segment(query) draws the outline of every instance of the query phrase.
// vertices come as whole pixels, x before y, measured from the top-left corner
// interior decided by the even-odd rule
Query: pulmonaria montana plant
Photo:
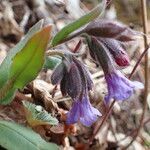
[[[128,79],[118,70],[116,70],[120,68],[117,66],[124,67],[129,66],[130,62],[129,57],[126,51],[126,45],[133,41],[134,41],[134,36],[137,33],[126,26],[120,23],[112,21],[101,20],[97,20],[88,24],[85,28],[80,30],[79,32],[75,33],[75,36],[82,34],[86,38],[90,52],[91,57],[96,61],[97,61],[102,68],[104,72],[105,77],[108,89],[108,93],[105,97],[105,102],[108,103],[111,99],[120,100],[124,100],[129,98],[133,94],[135,89],[143,88],[143,84],[139,82],[135,81],[131,81]],[[101,116],[101,113],[91,105],[89,99],[88,95],[88,91],[92,89],[93,82],[92,82],[89,71],[85,67],[80,61],[76,59],[76,57],[70,54],[66,54],[62,60],[62,61],[56,68],[53,73],[51,77],[52,84],[56,85],[60,83],[60,88],[63,95],[69,95],[73,100],[73,104],[70,110],[67,115],[67,123],[71,124],[75,123],[79,121],[85,126],[89,126],[97,120],[98,116]],[[74,35],[70,36],[74,38]]]
[[[97,120],[98,116],[101,116],[101,113],[91,105],[89,99],[88,95],[88,91],[92,89],[93,82],[92,82],[89,71],[85,68],[84,64],[83,64],[73,56],[70,55],[66,55],[63,59],[61,63],[56,67],[51,77],[52,84],[60,84],[61,91],[63,95],[67,95],[68,94],[73,100],[73,104],[71,110],[68,112],[67,117],[67,124],[71,124],[75,123],[79,121],[84,125],[86,126],[90,126]]]
[[[135,81],[131,81],[124,76],[120,71],[116,69],[112,58],[107,46],[104,45],[97,37],[91,36],[86,38],[88,39],[87,40],[90,52],[92,53],[92,57],[100,64],[104,72],[105,77],[108,89],[108,95],[105,96],[105,102],[108,103],[111,99],[112,98],[116,100],[125,100],[129,98],[133,93],[135,89],[141,89],[143,88],[143,84],[139,82]]]

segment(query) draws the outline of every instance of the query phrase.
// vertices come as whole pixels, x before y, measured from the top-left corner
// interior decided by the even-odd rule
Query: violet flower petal
[[[98,118],[98,116],[101,116],[101,113],[90,104],[89,100],[84,97],[82,101],[81,107],[81,111],[80,122],[84,125],[89,127],[90,126],[95,122],[96,122],[96,121]]]
[[[78,101],[74,101],[74,102],[70,111],[68,112],[67,117],[67,122],[65,123],[69,124],[72,124],[77,123],[80,117],[80,102]]]
[[[71,124],[75,123],[79,121],[84,125],[89,127],[90,126],[98,119],[98,116],[101,116],[101,113],[91,105],[89,100],[88,97],[83,97],[81,101],[79,100],[74,101],[73,105],[70,111],[68,112],[67,117],[67,124]]]
[[[135,89],[140,89],[144,88],[143,84],[137,81],[131,81],[124,76],[123,75],[120,71],[118,71],[108,74],[106,74],[105,77],[107,83],[108,89],[108,94],[109,95],[105,96],[105,98],[106,103],[108,103],[112,97],[113,98],[116,100],[124,100],[129,98],[133,93]]]

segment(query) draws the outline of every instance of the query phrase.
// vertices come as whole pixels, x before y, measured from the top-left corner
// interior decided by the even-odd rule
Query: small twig
[[[118,141],[119,142],[123,141],[129,136],[133,137],[133,135],[135,135],[137,131],[137,129],[135,129],[130,132],[131,133],[126,134],[126,136]],[[143,126],[147,124],[149,121],[150,123],[150,118],[148,118],[143,124]]]
[[[150,122],[150,118],[149,118],[142,124],[145,125],[149,122]]]
[[[26,5],[25,10],[26,12],[25,13],[23,17],[23,18],[20,23],[20,27],[24,30],[25,30],[25,26],[26,26],[29,20],[29,18],[31,14],[30,10]]]
[[[133,75],[133,74],[141,62],[142,59],[148,51],[150,47],[150,43],[148,46],[143,52],[140,56],[140,57],[136,63],[130,75],[129,76],[129,80]]]
[[[125,147],[124,148],[123,150],[124,150],[128,149],[131,144],[135,141],[138,136],[140,132],[142,127],[143,127],[145,112],[146,112],[147,104],[148,88],[148,78],[149,74],[148,65],[148,53],[146,53],[145,56],[145,70],[144,68],[145,72],[145,89],[143,107],[143,112],[141,116],[139,128],[138,126],[137,131],[131,142]],[[147,19],[147,13],[146,0],[141,0],[142,17],[143,22],[143,26],[144,34],[148,35],[147,34],[148,32]],[[144,35],[144,44],[146,49],[148,45],[148,40],[146,35],[145,37]]]
[[[56,99],[53,100],[57,103],[66,101],[70,101],[72,99],[70,97],[67,97],[63,98],[54,100]]]
[[[79,49],[81,45],[81,40],[79,40],[79,41],[75,47],[73,51],[73,53],[76,53]]]

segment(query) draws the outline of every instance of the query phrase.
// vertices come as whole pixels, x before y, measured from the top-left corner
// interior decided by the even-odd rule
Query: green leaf
[[[0,104],[6,105],[6,104],[10,103],[10,102],[13,98],[15,94],[16,90],[17,89],[13,88],[9,90],[4,98],[0,99]]]
[[[87,14],[83,16],[77,20],[71,23],[66,26],[60,31],[56,34],[52,41],[51,46],[53,47],[61,43],[62,39],[63,40],[71,33],[83,26],[96,18],[105,10],[106,4],[106,0],[103,0],[102,3],[101,3]]]
[[[13,84],[8,81],[9,76],[12,63],[12,60],[15,55],[24,48],[24,47],[27,43],[30,38],[42,28],[43,20],[40,21],[33,26],[21,41],[13,48],[9,51],[6,57],[0,66],[0,102],[1,104],[5,104],[9,103],[12,98],[13,97],[16,90],[16,89],[13,88]]]
[[[34,34],[34,36],[30,39],[22,50],[18,53],[16,55],[13,59],[13,62],[11,66],[10,75],[10,80],[12,80],[14,84],[14,87],[18,88],[22,88],[28,83],[34,79],[38,74],[42,67],[44,62],[45,52],[50,36],[51,29],[51,25],[46,27],[45,27],[40,31]],[[42,41],[41,39],[42,36]]]
[[[9,51],[6,57],[2,63],[0,67],[0,88],[3,87],[4,83],[5,85],[7,81],[9,76],[10,68],[12,63],[12,59],[17,53],[23,49],[23,48],[27,43],[30,38],[37,32],[41,29],[43,22],[43,20],[40,21],[32,27],[23,39],[13,48]]]
[[[46,57],[45,62],[43,68],[48,69],[54,69],[56,66],[57,65],[61,62],[61,58],[60,57],[56,57],[52,56],[50,57]]]
[[[33,80],[38,74],[42,67],[44,62],[45,52],[50,36],[51,29],[51,25],[48,26],[41,29],[42,22],[41,21],[35,25],[28,33],[22,41],[17,44],[17,46],[10,51],[0,67],[0,76],[3,78],[0,78],[0,103],[3,104],[8,104],[12,99],[14,95],[16,90],[19,89],[23,88],[26,84]],[[42,36],[42,41],[41,39]]]
[[[43,110],[41,106],[38,106],[29,102],[25,101],[23,101],[23,105],[25,106],[26,118],[30,126],[46,125],[48,124],[51,125],[56,125],[58,124],[58,120],[50,115],[47,111]]]
[[[30,129],[22,126],[18,124],[12,122],[4,121],[1,120],[0,123],[0,145],[8,150],[57,150],[59,149],[58,146],[52,143],[49,143],[45,141],[36,133]]]

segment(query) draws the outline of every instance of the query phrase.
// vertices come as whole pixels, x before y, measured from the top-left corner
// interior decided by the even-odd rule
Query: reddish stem
[[[76,53],[79,49],[81,45],[81,40],[79,40],[79,41],[75,47],[73,51],[73,53]]]
[[[135,65],[130,75],[129,76],[129,80],[133,75],[133,74],[137,68],[139,64],[140,64],[142,59],[146,54],[148,51],[150,47],[150,43],[148,46],[143,52]]]

